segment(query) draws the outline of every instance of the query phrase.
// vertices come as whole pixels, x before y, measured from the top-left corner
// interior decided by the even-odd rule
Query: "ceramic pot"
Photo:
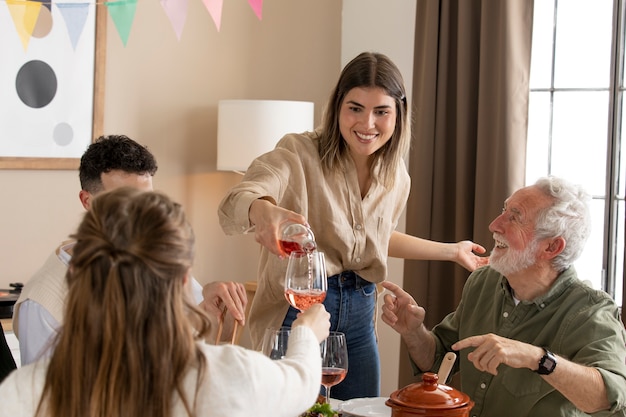
[[[422,382],[411,384],[392,393],[385,404],[392,408],[392,417],[410,417],[414,416],[429,417],[469,417],[469,413],[474,404],[468,395],[446,385],[438,384],[438,378],[437,374],[428,372],[423,374],[422,378]]]

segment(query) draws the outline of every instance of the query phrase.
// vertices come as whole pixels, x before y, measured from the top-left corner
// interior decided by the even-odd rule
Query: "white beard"
[[[539,245],[537,240],[535,239],[522,250],[517,250],[507,247],[506,252],[503,254],[494,255],[493,250],[490,256],[489,265],[495,270],[505,276],[508,276],[530,267],[536,262],[536,251]],[[508,242],[504,242],[508,247]]]

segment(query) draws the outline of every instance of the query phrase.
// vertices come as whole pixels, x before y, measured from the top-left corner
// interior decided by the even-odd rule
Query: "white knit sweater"
[[[199,344],[207,359],[208,367],[204,380],[199,384],[194,416],[231,417],[296,417],[315,403],[321,385],[321,363],[319,345],[311,328],[299,326],[291,330],[288,353],[284,359],[274,361],[260,353],[232,345],[222,345],[218,346]],[[48,359],[18,369],[8,376],[0,386],[0,417],[33,417],[39,401],[46,373]],[[184,388],[191,402],[196,389],[198,372],[194,369],[187,374],[184,381]],[[185,411],[181,401],[176,401],[173,408],[173,416],[186,416]]]

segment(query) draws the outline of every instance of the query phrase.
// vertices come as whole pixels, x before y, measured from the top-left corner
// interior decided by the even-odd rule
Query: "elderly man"
[[[475,403],[471,416],[494,417],[534,416],[541,417],[626,415],[626,336],[617,305],[606,293],[592,289],[579,280],[572,264],[580,255],[590,231],[590,219],[587,205],[588,195],[578,187],[554,177],[548,177],[519,190],[506,200],[502,213],[489,226],[496,244],[490,256],[490,264],[473,272],[466,282],[460,303],[456,310],[430,331],[422,324],[426,313],[407,292],[390,282],[382,283],[391,293],[384,296],[382,320],[401,334],[415,367],[420,371],[437,370],[446,351],[458,351],[460,357],[455,370],[460,372],[461,390],[469,395]]]

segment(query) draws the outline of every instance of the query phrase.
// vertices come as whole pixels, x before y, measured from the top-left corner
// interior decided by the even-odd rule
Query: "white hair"
[[[555,269],[560,272],[568,268],[581,254],[591,231],[591,218],[588,204],[591,199],[590,195],[579,185],[572,184],[565,180],[554,176],[539,178],[535,184],[541,191],[554,199],[553,204],[539,212],[536,222],[535,233],[537,239],[563,237],[566,243],[565,248],[560,254],[553,259],[552,264]]]

